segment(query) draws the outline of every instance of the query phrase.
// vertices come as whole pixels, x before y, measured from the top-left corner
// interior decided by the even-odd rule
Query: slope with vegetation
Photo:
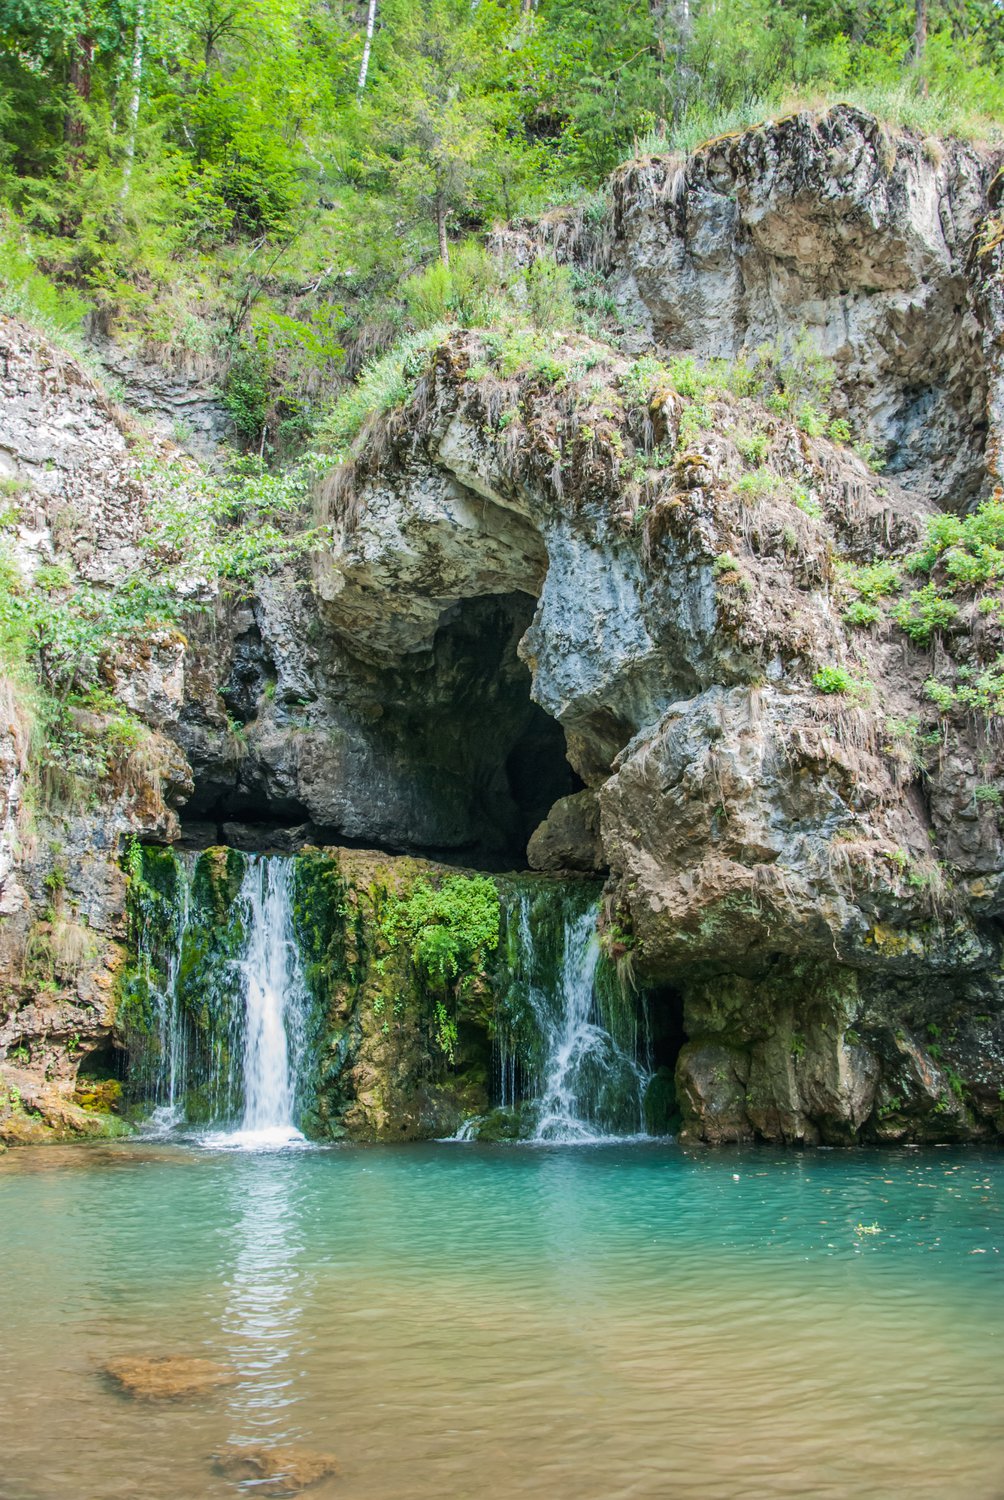
[[[601,208],[605,174],[639,147],[673,153],[803,100],[846,97],[920,133],[992,134],[1004,112],[1004,37],[997,0],[890,5],[881,0],[842,5],[730,0],[681,5],[659,0],[380,0],[377,5],[330,0],[3,0],[0,9],[0,194],[4,207],[2,271],[8,310],[32,298],[57,325],[85,325],[218,386],[237,443],[280,459],[309,441],[333,392],[436,305],[460,321],[484,321],[466,289],[465,246],[497,223],[534,215],[576,196]],[[603,316],[603,293],[580,277],[579,299],[586,317]],[[436,258],[461,260],[457,278],[421,273]]]

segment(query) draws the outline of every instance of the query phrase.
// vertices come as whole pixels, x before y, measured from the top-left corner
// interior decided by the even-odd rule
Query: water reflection
[[[229,1405],[232,1442],[279,1440],[294,1432],[295,1409],[304,1399],[297,1383],[302,1373],[305,1316],[311,1287],[303,1265],[305,1254],[302,1197],[295,1192],[295,1178],[287,1159],[266,1155],[242,1162],[227,1188],[234,1219],[226,1233],[227,1243],[220,1274],[225,1301],[220,1321],[228,1361],[240,1372],[240,1381],[232,1390]]]

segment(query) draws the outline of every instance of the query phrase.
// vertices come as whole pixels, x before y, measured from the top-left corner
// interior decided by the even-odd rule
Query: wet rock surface
[[[238,1379],[236,1372],[221,1364],[201,1358],[182,1355],[122,1357],[109,1362],[104,1368],[106,1375],[126,1394],[140,1401],[165,1401],[189,1399],[207,1395],[220,1387],[234,1383]]]
[[[214,1466],[226,1479],[251,1486],[253,1493],[278,1496],[296,1494],[340,1472],[338,1462],[332,1455],[293,1445],[251,1445],[231,1444],[214,1455]]]

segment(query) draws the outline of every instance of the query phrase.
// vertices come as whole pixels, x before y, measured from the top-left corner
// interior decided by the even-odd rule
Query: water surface
[[[209,1456],[225,1442],[293,1442],[337,1453],[343,1474],[306,1493],[343,1500],[775,1500],[786,1497],[850,1500],[1000,1500],[1004,1497],[1002,1157],[977,1151],[689,1152],[675,1146],[338,1148],[255,1153],[137,1144],[20,1150],[0,1159],[1,1500],[213,1500],[241,1492],[213,1471]],[[192,1353],[234,1365],[239,1382],[195,1403],[139,1404],[114,1390],[100,1371],[109,1358],[164,1353]]]

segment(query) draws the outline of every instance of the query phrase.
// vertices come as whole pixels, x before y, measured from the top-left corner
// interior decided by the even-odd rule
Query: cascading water
[[[166,1133],[179,1124],[182,1115],[181,1096],[187,1061],[187,1034],[179,1013],[178,978],[182,951],[190,913],[191,873],[188,864],[180,863],[174,912],[174,927],[168,947],[164,983],[153,990],[156,1010],[159,1048],[161,1063],[156,1094],[157,1102],[150,1118],[150,1128],[157,1133]]]
[[[298,1080],[302,1077],[311,1004],[293,924],[293,862],[275,857],[246,858],[216,850],[193,863],[174,859],[162,889],[144,885],[146,910],[136,942],[150,1019],[147,1047],[136,1072],[139,1089],[155,1103],[148,1127],[157,1133],[204,1123],[218,1128],[207,1140],[219,1145],[279,1145],[304,1139],[296,1127]]]
[[[532,1138],[540,1141],[577,1142],[644,1133],[644,1092],[650,1073],[639,1057],[641,1039],[635,996],[626,996],[601,951],[597,931],[598,903],[578,887],[566,888],[553,884],[521,887],[508,896],[505,951],[510,978],[499,1016],[499,1054],[502,1106],[533,1120]]]
[[[291,895],[292,865],[288,860],[262,857],[249,863],[240,895],[247,912],[247,938],[244,956],[239,960],[243,1006],[243,1118],[240,1130],[217,1140],[238,1145],[277,1145],[304,1140],[294,1123],[296,1084],[303,1055],[309,1000],[293,924]]]

